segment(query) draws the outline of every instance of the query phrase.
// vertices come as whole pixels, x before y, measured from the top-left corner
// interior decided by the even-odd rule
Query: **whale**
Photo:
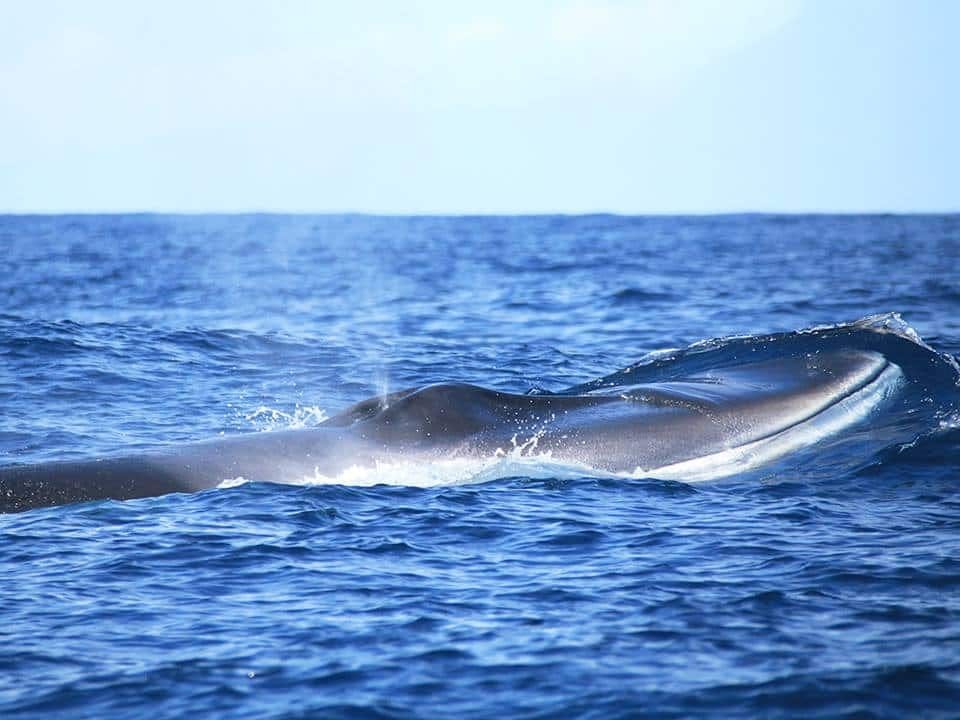
[[[561,392],[510,393],[463,383],[439,383],[376,396],[354,404],[312,428],[256,432],[128,454],[0,467],[0,513],[89,501],[122,500],[201,491],[242,482],[294,483],[319,476],[335,482],[346,473],[366,468],[405,466],[425,468],[432,463],[480,463],[516,455],[540,457],[593,474],[700,481],[730,476],[766,464],[864,421],[905,382],[901,367],[868,343],[836,343],[782,353],[757,352],[759,342],[709,363],[710,353],[693,352],[685,362],[655,360]]]

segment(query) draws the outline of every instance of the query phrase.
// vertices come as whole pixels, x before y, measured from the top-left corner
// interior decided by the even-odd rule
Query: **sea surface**
[[[451,478],[427,466],[399,477],[290,484],[251,482],[194,494],[62,506],[0,516],[0,718],[682,718],[960,718],[960,406],[953,357],[960,353],[960,216],[462,217],[92,215],[88,216],[0,216],[0,466],[126,453],[227,435],[312,427],[355,401],[409,387],[454,380],[512,392],[556,392],[690,345],[713,352],[776,333],[805,342],[794,330],[862,322],[923,338],[924,363],[904,357],[911,392],[847,433],[774,465],[710,482],[595,476],[506,463],[499,474]]]

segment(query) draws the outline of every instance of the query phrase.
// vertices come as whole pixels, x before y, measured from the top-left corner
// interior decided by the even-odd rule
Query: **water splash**
[[[244,415],[243,418],[257,430],[267,432],[278,430],[300,429],[316,427],[326,420],[328,416],[325,410],[316,406],[302,406],[297,404],[292,412],[288,412],[262,405]]]

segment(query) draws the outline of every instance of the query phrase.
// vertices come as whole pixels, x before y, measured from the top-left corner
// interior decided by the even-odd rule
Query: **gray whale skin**
[[[103,499],[119,500],[206,490],[229,480],[295,482],[319,473],[334,478],[346,469],[400,461],[431,462],[448,459],[488,458],[536,435],[536,452],[548,452],[553,461],[576,463],[599,472],[694,480],[730,475],[791,452],[862,419],[896,383],[899,369],[877,352],[847,350],[759,362],[700,372],[667,382],[640,384],[606,393],[602,387],[580,394],[509,394],[464,384],[437,384],[360,402],[311,429],[253,433],[131,455],[0,468],[0,512],[15,512],[39,507]]]

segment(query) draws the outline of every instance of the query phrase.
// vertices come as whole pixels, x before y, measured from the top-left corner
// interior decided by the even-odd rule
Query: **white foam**
[[[361,487],[384,485],[418,487],[422,488],[474,484],[512,477],[543,479],[573,479],[585,477],[629,477],[629,475],[609,473],[578,463],[556,460],[547,453],[529,455],[497,455],[485,458],[458,458],[422,461],[379,462],[372,466],[354,465],[334,475],[325,475],[315,468],[314,473],[300,477],[276,480],[282,484],[307,486],[322,485],[339,485]],[[249,481],[242,476],[223,480],[219,485],[220,489],[243,485]]]

